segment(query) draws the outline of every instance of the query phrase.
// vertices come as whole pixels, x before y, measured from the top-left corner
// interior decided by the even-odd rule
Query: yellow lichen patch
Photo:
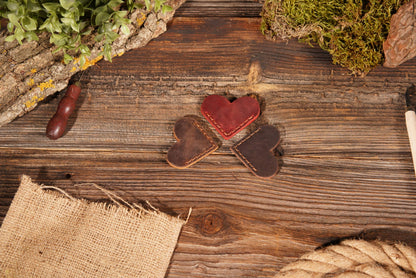
[[[37,72],[37,70],[38,69],[34,68],[29,71],[33,74]]]
[[[84,70],[94,65],[104,57],[101,55],[100,55],[95,58],[91,60],[89,60],[88,58],[84,59],[86,60],[83,66],[79,68],[82,70]],[[80,58],[74,58],[74,64],[79,64],[80,62]]]
[[[28,84],[28,86],[33,86],[35,83],[33,78],[30,78]]]
[[[76,71],[77,69],[74,65],[74,68],[73,66],[70,72],[72,73]]]
[[[122,51],[118,53],[115,53],[112,57],[122,56],[122,55],[126,52]]]
[[[53,82],[51,78],[50,80],[46,82],[41,83],[36,87],[39,87],[41,91],[43,91],[48,88],[55,88],[55,85],[51,83]]]
[[[36,96],[34,96],[29,100],[25,102],[25,104],[26,108],[30,108],[33,107],[37,103],[43,100],[44,98],[45,97],[41,97],[34,95]]]
[[[138,17],[136,21],[139,28],[144,23],[147,17],[146,14],[142,13],[141,13],[139,17]]]

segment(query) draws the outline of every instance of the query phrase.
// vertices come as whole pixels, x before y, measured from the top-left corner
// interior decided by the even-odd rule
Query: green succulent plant
[[[153,10],[157,12],[161,10],[165,12],[172,9],[164,3],[168,0],[54,0],[0,0],[0,17],[8,19],[7,29],[10,35],[6,37],[6,41],[12,41],[16,40],[21,44],[25,41],[39,40],[38,33],[47,32],[50,34],[50,42],[56,46],[56,51],[62,51],[65,63],[72,61],[75,56],[79,56],[81,67],[85,62],[87,57],[91,55],[90,47],[84,43],[83,37],[93,34],[95,42],[103,42],[102,54],[107,60],[111,61],[111,44],[117,39],[118,35],[117,30],[121,29],[122,33],[129,34],[129,29],[127,25],[131,22],[128,18],[128,14],[137,8],[144,8],[149,11]]]

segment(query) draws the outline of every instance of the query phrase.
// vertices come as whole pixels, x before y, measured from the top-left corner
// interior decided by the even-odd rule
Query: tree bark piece
[[[384,66],[393,68],[416,56],[416,0],[414,0],[400,7],[400,8],[396,14],[392,16],[389,34],[387,40],[383,43],[383,48],[385,56],[385,61]]]
[[[26,42],[20,45],[16,42],[5,42],[6,30],[2,30],[0,34],[0,126],[4,125],[34,109],[38,103],[50,95],[65,88],[73,75],[93,65],[104,57],[100,55],[102,43],[96,43],[92,45],[91,55],[85,64],[81,67],[78,58],[65,66],[61,53],[52,53],[55,47],[49,43],[49,36],[41,33],[39,41]],[[180,7],[186,0],[171,0],[166,3],[172,7],[172,11],[164,13],[160,11],[157,13],[139,9],[128,15],[132,22],[129,26],[130,34],[126,35],[119,30],[119,37],[112,45],[112,57],[120,56],[132,49],[145,46],[151,40],[166,31],[168,22],[172,19],[176,9]]]

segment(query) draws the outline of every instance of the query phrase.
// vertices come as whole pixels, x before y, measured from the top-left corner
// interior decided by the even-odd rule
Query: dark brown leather
[[[193,117],[186,116],[176,121],[174,129],[174,134],[177,141],[169,150],[167,154],[167,160],[170,165],[176,168],[186,168],[197,162],[214,151],[219,147],[216,142],[216,138],[213,138],[205,128]]]
[[[264,125],[244,138],[233,146],[231,148],[234,154],[257,176],[265,178],[273,177],[279,170],[278,158],[274,155],[274,150],[280,142],[280,134],[277,128],[271,125]]]
[[[205,98],[201,106],[201,112],[206,119],[211,123],[224,139],[228,140],[255,120],[260,115],[260,106],[257,100],[248,96],[240,97],[231,103],[228,99],[223,96],[217,95],[211,95]]]

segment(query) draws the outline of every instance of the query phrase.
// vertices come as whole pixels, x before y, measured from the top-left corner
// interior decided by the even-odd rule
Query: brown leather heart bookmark
[[[172,167],[179,168],[186,168],[194,164],[218,149],[219,145],[215,136],[209,134],[209,131],[203,127],[201,123],[191,116],[186,116],[176,121],[174,128],[174,135],[178,142],[175,143],[169,150],[167,154],[167,161]]]
[[[280,144],[280,134],[277,128],[271,125],[263,125],[253,132],[231,147],[232,152],[258,177],[266,178],[270,178],[277,174],[279,170],[279,165],[278,160],[274,153],[274,149]]]

